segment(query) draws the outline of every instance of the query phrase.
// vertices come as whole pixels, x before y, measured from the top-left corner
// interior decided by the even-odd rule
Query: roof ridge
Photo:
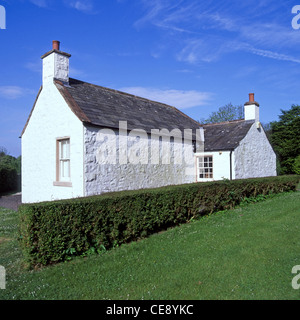
[[[220,122],[210,123],[207,124],[203,124],[203,126],[211,126],[222,125],[227,124],[241,122],[245,122],[250,120],[240,119],[236,119],[238,120],[232,120]]]

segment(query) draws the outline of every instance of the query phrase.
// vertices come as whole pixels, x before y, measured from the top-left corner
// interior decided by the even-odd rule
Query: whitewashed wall
[[[29,203],[62,199],[84,196],[83,175],[83,126],[81,122],[70,109],[54,84],[49,81],[44,87],[40,95],[27,127],[22,137],[22,203]],[[70,137],[71,177],[72,187],[64,187],[54,186],[53,183],[56,179],[56,139],[62,137]]]
[[[184,161],[184,157],[182,143],[172,142],[169,149],[169,144],[165,143],[166,149],[162,151],[162,144],[157,148],[151,147],[151,142],[150,135],[141,135],[137,138],[138,133],[133,134],[129,139],[127,148],[121,135],[121,140],[118,130],[106,130],[99,133],[100,128],[85,126],[85,159],[84,163],[85,173],[85,192],[87,196],[107,192],[151,188],[195,182],[195,169],[193,149],[192,145],[186,146],[187,161]],[[159,153],[160,162],[155,164],[151,160],[151,151]],[[165,150],[170,150],[170,164],[162,164],[163,159],[167,163],[167,156]],[[127,149],[128,163],[123,162]],[[182,162],[180,165],[180,158]]]
[[[196,157],[203,156],[212,156],[213,158],[213,179],[209,178],[199,178],[198,167],[197,170],[197,181],[200,182],[205,182],[217,180],[230,179],[230,151],[217,151],[219,152],[214,152],[196,153],[195,155]],[[232,177],[234,180],[233,164],[232,166]],[[232,153],[232,164],[233,162],[233,155]]]
[[[235,177],[237,179],[242,179],[259,177],[276,176],[276,156],[270,144],[262,127],[258,130],[255,122],[245,137],[240,143],[238,147],[234,150],[235,161],[234,165]]]

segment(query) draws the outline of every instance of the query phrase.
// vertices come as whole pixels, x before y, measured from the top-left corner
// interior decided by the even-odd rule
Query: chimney
[[[54,50],[60,51],[60,41],[54,40],[52,43],[53,47],[53,51]]]
[[[259,122],[259,104],[255,101],[254,97],[254,93],[250,93],[249,96],[249,101],[245,103],[244,108],[245,120],[255,120],[255,122]]]
[[[69,59],[71,55],[60,50],[60,41],[54,40],[52,43],[52,50],[48,52],[41,57],[43,60],[43,85],[44,87],[50,84],[53,84],[53,80],[56,79],[61,81],[65,83],[69,83]]]

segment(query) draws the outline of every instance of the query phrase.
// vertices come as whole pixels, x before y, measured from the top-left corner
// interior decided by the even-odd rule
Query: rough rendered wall
[[[256,123],[254,123],[245,138],[241,141],[239,146],[235,149],[234,153],[235,163],[235,178],[238,179],[250,178],[259,177],[276,176],[276,156],[264,132],[263,128],[257,129]]]
[[[190,165],[190,172],[185,172],[188,167],[183,159],[182,143],[176,145],[175,149],[179,150],[174,157],[173,153],[175,142],[170,143],[170,155],[171,164],[162,164],[162,157],[167,155],[161,148],[151,148],[151,141],[149,135],[139,137],[135,136],[129,138],[127,151],[128,153],[128,163],[123,163],[126,146],[119,134],[119,130],[106,130],[107,134],[99,134],[99,128],[95,128],[88,126],[85,129],[85,192],[86,196],[115,191],[129,190],[160,187],[163,186],[195,182],[195,173],[193,147],[190,145],[186,147]],[[160,164],[151,164],[151,150],[160,153]],[[183,161],[180,165],[180,157]]]

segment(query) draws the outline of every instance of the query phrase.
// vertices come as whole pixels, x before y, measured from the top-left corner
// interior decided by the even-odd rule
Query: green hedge
[[[122,192],[92,197],[35,204],[22,205],[19,210],[20,216],[20,238],[25,258],[31,266],[45,265],[66,260],[71,256],[80,255],[92,252],[99,252],[120,244],[141,238],[172,226],[179,225],[199,216],[221,210],[232,208],[246,198],[256,196],[295,190],[299,181],[299,176],[284,176],[267,178],[191,184],[154,189]]]
[[[18,186],[18,178],[16,169],[0,165],[0,193],[16,190]]]

